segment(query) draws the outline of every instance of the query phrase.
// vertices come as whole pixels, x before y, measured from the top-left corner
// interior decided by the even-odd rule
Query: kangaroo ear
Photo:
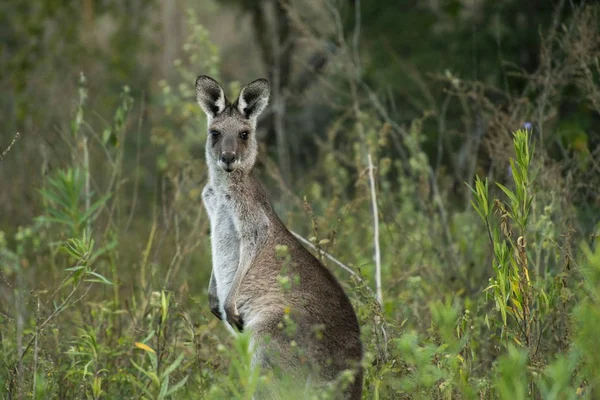
[[[258,79],[246,85],[241,91],[236,103],[237,110],[248,119],[256,119],[263,110],[267,106],[270,94],[269,82],[265,79]]]
[[[214,117],[223,111],[228,103],[223,90],[217,81],[205,75],[200,75],[196,81],[196,98],[199,105],[207,115],[210,118]]]

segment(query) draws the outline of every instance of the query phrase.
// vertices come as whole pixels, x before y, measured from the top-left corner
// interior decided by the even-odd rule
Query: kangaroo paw
[[[230,306],[225,308],[226,315],[227,321],[231,326],[236,328],[241,332],[243,331],[244,323],[244,322],[237,309],[238,308],[234,306]]]

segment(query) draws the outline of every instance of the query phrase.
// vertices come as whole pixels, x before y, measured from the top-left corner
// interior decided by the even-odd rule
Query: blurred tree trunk
[[[279,165],[284,181],[289,183],[292,178],[290,159],[289,147],[285,132],[285,124],[286,96],[284,91],[288,89],[290,77],[292,52],[294,45],[287,13],[283,6],[282,2],[276,2],[275,9],[275,16],[273,20],[273,29],[275,33],[272,37],[272,41],[273,63],[269,74],[273,84],[273,124],[276,140]]]
[[[292,57],[295,45],[295,34],[286,9],[289,5],[287,0],[271,1],[273,2],[261,1],[251,2],[250,4],[254,27],[256,36],[267,71],[268,78],[271,84],[272,98],[272,111],[266,122],[268,128],[267,143],[274,144],[277,150],[278,164],[284,180],[289,183],[292,178],[292,171],[290,161],[289,145],[285,135],[286,94],[290,81]]]
[[[171,78],[176,71],[173,67],[173,63],[176,58],[181,45],[180,44],[180,28],[182,19],[180,13],[181,7],[178,0],[160,0],[160,8],[163,37],[163,45],[161,59],[162,76],[167,77],[167,79]]]

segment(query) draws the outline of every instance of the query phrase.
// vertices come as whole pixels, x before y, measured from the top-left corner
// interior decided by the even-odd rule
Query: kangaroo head
[[[258,148],[256,138],[256,122],[259,115],[268,104],[270,92],[268,80],[258,79],[246,85],[241,91],[236,101],[232,103],[228,101],[222,88],[217,81],[207,76],[198,76],[196,83],[196,97],[198,103],[207,115],[208,123],[208,135],[206,147],[207,163],[211,169],[228,173],[236,170],[249,173],[255,162]]]

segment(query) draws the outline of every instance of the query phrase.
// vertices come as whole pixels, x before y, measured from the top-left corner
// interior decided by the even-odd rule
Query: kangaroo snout
[[[227,164],[229,164],[235,161],[236,156],[235,152],[223,152],[221,155],[221,161]]]
[[[221,153],[220,160],[223,165],[222,166],[225,171],[229,172],[233,171],[234,167],[234,163],[236,160],[236,153],[227,151]]]

